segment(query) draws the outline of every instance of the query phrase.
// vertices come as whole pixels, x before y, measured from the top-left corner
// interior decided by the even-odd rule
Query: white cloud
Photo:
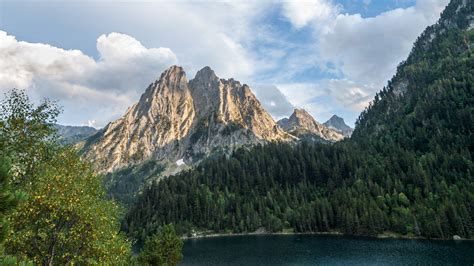
[[[310,103],[312,98],[317,97],[322,95],[322,91],[320,87],[316,84],[312,83],[287,83],[285,84],[277,84],[277,86],[282,93],[286,96],[292,105],[299,108],[306,107],[308,103]]]
[[[301,28],[307,25],[311,22],[313,22],[319,25],[326,22],[336,16],[341,8],[340,6],[333,3],[329,0],[296,0],[294,1],[287,1],[283,2],[283,15],[292,23],[294,27]]]
[[[14,60],[24,60],[23,55],[16,52],[12,54],[0,47],[2,55],[14,61],[4,62],[5,67],[19,68],[26,73],[11,70],[13,75],[3,72],[4,77],[0,78],[0,86],[4,88],[19,87],[33,87],[37,95],[58,98],[65,107],[63,120],[70,124],[87,123],[88,120],[96,120],[97,125],[103,125],[109,120],[121,114],[131,104],[153,79],[157,77],[164,68],[177,62],[177,56],[191,79],[196,71],[207,65],[213,68],[219,76],[225,78],[232,77],[247,83],[252,75],[259,71],[263,71],[269,63],[258,56],[248,47],[267,32],[256,23],[269,8],[271,3],[226,1],[220,2],[202,2],[180,1],[156,2],[152,1],[142,2],[138,5],[131,2],[112,3],[105,1],[66,4],[54,3],[44,3],[35,6],[34,11],[30,10],[39,20],[51,25],[51,21],[66,21],[78,29],[85,29],[78,34],[97,32],[96,28],[101,28],[97,36],[103,33],[103,29],[118,29],[130,35],[115,33],[100,36],[97,41],[98,60],[96,60],[79,51],[65,50],[47,45],[18,42],[12,35],[13,46],[21,46],[22,53],[31,52],[31,56],[24,65],[18,65]],[[58,64],[57,74],[53,77],[49,63],[43,63],[38,57],[47,57]],[[101,112],[84,111],[96,104],[103,107]],[[174,49],[160,48],[147,48],[143,44],[158,44]],[[101,93],[89,101],[80,95],[91,95],[91,93]],[[51,12],[52,4],[56,10],[61,5],[61,12]],[[66,31],[63,39],[73,39]],[[61,29],[60,25],[53,25],[52,29]],[[120,106],[106,111],[105,107]],[[37,69],[46,70],[40,73]],[[80,60],[86,62],[71,62]],[[86,108],[81,112],[80,107]],[[81,120],[77,117],[82,114]]]
[[[427,25],[433,24],[446,4],[448,0],[419,0],[415,6],[403,9],[400,8],[383,13],[375,17],[364,18],[359,14],[350,15],[346,14],[338,15],[327,31],[319,35],[319,53],[322,60],[333,63],[340,69],[346,78],[361,84],[366,84],[378,90],[395,74],[396,66],[408,56],[414,42]]]
[[[101,57],[97,61],[78,50],[66,50],[45,44],[19,41],[13,36],[9,35],[5,31],[0,31],[0,90],[4,92],[13,88],[24,89],[35,98],[48,97],[55,100],[59,100],[64,107],[64,120],[74,124],[80,124],[87,123],[87,120],[95,120],[98,126],[102,126],[125,111],[126,107],[135,100],[147,84],[153,81],[168,66],[177,63],[177,58],[173,52],[166,48],[146,48],[139,42],[130,36],[124,34],[114,33],[100,36],[96,44]]]
[[[326,102],[339,105],[340,109],[349,109],[355,112],[360,111],[370,102],[376,92],[380,90],[395,73],[397,65],[407,57],[416,39],[428,25],[434,24],[449,0],[418,0],[414,6],[406,8],[399,8],[382,13],[374,17],[363,17],[359,14],[343,14],[341,6],[329,1],[292,1],[283,3],[283,15],[288,18],[295,28],[299,29],[307,25],[312,27],[314,36],[313,44],[305,47],[302,55],[295,53],[297,57],[288,60],[286,65],[293,67],[285,74],[303,73],[307,70],[315,67],[340,76],[340,79],[324,80],[317,81],[313,84],[300,84],[280,85],[278,86],[294,105],[303,106],[308,109],[321,110],[320,106],[316,106],[310,99],[319,97],[323,94],[332,98]],[[364,1],[366,5],[371,1]],[[324,69],[329,64],[330,68]]]
[[[277,84],[290,103],[273,89],[265,92],[256,88],[257,96],[276,118],[287,111],[293,105],[321,113],[324,106],[358,111],[385,83],[395,72],[396,65],[407,56],[415,39],[427,25],[434,23],[448,0],[418,0],[415,6],[386,12],[374,17],[363,17],[359,14],[343,14],[343,6],[336,4],[336,0],[278,1],[233,1],[211,2],[168,1],[127,2],[112,3],[107,1],[72,3],[68,5],[62,5],[56,2],[38,4],[23,12],[35,14],[38,21],[47,20],[46,25],[60,21],[68,21],[68,27],[81,29],[98,37],[101,33],[121,30],[129,35],[114,33],[100,36],[97,42],[98,60],[76,50],[66,50],[44,44],[20,42],[0,31],[0,88],[29,87],[39,95],[59,98],[65,107],[65,121],[74,124],[87,123],[87,120],[96,120],[97,125],[103,125],[109,120],[123,113],[127,106],[136,100],[147,84],[157,77],[164,68],[178,61],[185,68],[189,78],[203,66],[208,65],[222,78],[233,77],[243,82]],[[332,74],[342,79],[333,81],[323,81],[318,69]],[[282,16],[293,26],[294,30],[290,30],[273,23]],[[326,96],[332,97],[322,104],[307,100]],[[61,5],[61,12],[51,12],[52,5]],[[157,45],[172,48],[149,48]],[[74,39],[68,35],[63,39]],[[308,31],[311,36],[303,36]],[[372,1],[362,1],[366,4]]]
[[[303,108],[312,114],[315,119],[320,122],[325,121],[335,114],[346,118],[350,125],[358,115],[358,111],[362,110],[372,99],[373,95],[370,93],[373,89],[365,86],[361,86],[351,81],[343,79],[330,79],[328,80],[322,80],[316,83],[295,83],[279,84],[278,88],[290,102],[294,107]],[[288,112],[285,116],[289,116],[292,112]]]
[[[117,19],[117,14],[126,14],[127,20],[133,24],[134,36],[145,42],[152,43],[158,42],[169,47],[179,56],[180,62],[186,69],[188,78],[192,78],[196,71],[207,65],[214,69],[219,75],[226,78],[231,77],[241,80],[246,80],[258,70],[256,61],[258,56],[246,48],[258,38],[260,29],[256,21],[260,20],[270,3],[253,1],[237,1],[205,2],[179,1],[157,2],[149,1],[134,5],[130,3],[120,3],[108,9],[101,7],[99,12],[104,13],[112,20]],[[127,27],[128,22],[117,22],[122,27]]]
[[[125,34],[115,33],[111,33],[107,35],[101,35],[97,40],[97,49],[99,52],[100,58],[94,68],[90,68],[85,83],[86,86],[96,86],[102,89],[118,92],[126,92],[132,90],[136,93],[141,93],[148,84],[158,77],[164,69],[178,62],[176,55],[168,48],[146,48],[138,41],[132,37]]]
[[[349,80],[343,79],[332,79],[324,82],[325,91],[327,95],[331,97],[339,104],[343,107],[349,109],[356,111],[359,111],[365,108],[372,99],[373,97],[371,92],[375,89],[365,86],[361,85]]]

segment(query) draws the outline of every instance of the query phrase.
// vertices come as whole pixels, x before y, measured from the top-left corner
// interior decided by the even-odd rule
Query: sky
[[[59,102],[63,110],[58,122],[67,125],[87,125],[99,128],[120,117],[161,73],[171,65],[182,65],[190,80],[201,67],[210,66],[220,78],[233,78],[249,85],[263,105],[275,119],[290,116],[294,108],[304,108],[312,114],[317,121],[324,122],[334,114],[343,117],[351,127],[361,112],[394,74],[398,64],[407,57],[415,40],[427,26],[435,23],[449,0],[320,0],[290,1],[138,1],[86,0],[44,1],[0,0],[0,94],[4,94],[13,88],[24,89],[35,102],[45,97]]]

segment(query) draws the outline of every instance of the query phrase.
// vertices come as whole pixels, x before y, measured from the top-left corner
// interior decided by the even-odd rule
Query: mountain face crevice
[[[184,70],[178,66],[172,66],[161,75],[160,79],[150,84],[137,103],[128,108],[124,116],[110,123],[103,129],[79,145],[85,158],[93,162],[99,172],[109,172],[150,159],[174,161],[183,159],[187,162],[193,162],[198,160],[215,149],[222,149],[268,142],[273,141],[288,141],[297,139],[281,129],[265,110],[247,85],[233,79],[219,79],[211,68],[206,67],[196,73],[195,78],[188,82]]]

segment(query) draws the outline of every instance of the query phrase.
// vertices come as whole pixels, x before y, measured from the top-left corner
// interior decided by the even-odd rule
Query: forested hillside
[[[293,230],[299,232],[338,231],[349,234],[377,235],[388,231],[403,235],[436,238],[452,238],[453,234],[472,239],[474,235],[474,221],[473,136],[474,94],[473,90],[474,72],[473,48],[474,36],[473,22],[474,6],[471,1],[453,0],[443,13],[438,23],[426,29],[416,42],[407,60],[400,64],[394,77],[360,116],[351,139],[331,145],[324,145],[305,142],[298,145],[274,144],[235,151],[231,156],[210,159],[194,169],[156,183],[144,192],[125,218],[122,228],[135,238],[142,239],[162,224],[175,223],[180,233],[209,230],[220,232],[251,232],[262,227],[269,231]]]

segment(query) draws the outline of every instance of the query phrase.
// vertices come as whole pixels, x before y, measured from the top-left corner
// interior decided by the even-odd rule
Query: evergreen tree
[[[174,229],[173,225],[169,224],[170,225],[165,225],[159,229],[157,233],[152,235],[145,240],[144,248],[139,255],[138,259],[141,264],[148,265],[164,265],[169,266],[178,264],[178,262],[182,260],[182,248],[183,244],[182,240],[178,237]]]
[[[452,0],[441,16],[440,21],[427,29],[417,40],[408,58],[398,66],[396,74],[365,111],[361,113],[351,138],[331,145],[302,142],[296,145],[274,143],[236,150],[230,155],[214,156],[203,162],[196,168],[165,179],[145,190],[128,212],[121,226],[131,237],[142,238],[164,224],[172,223],[185,234],[188,230],[226,232],[252,232],[263,226],[269,231],[292,230],[297,232],[336,231],[359,235],[377,235],[389,231],[401,235],[437,238],[451,238],[454,234],[469,238],[474,237],[474,165],[472,161],[474,148],[474,88],[474,64],[472,46],[474,42],[474,29],[469,27],[474,7],[463,0]],[[188,204],[174,204],[184,198]],[[136,230],[146,225],[146,231]]]

